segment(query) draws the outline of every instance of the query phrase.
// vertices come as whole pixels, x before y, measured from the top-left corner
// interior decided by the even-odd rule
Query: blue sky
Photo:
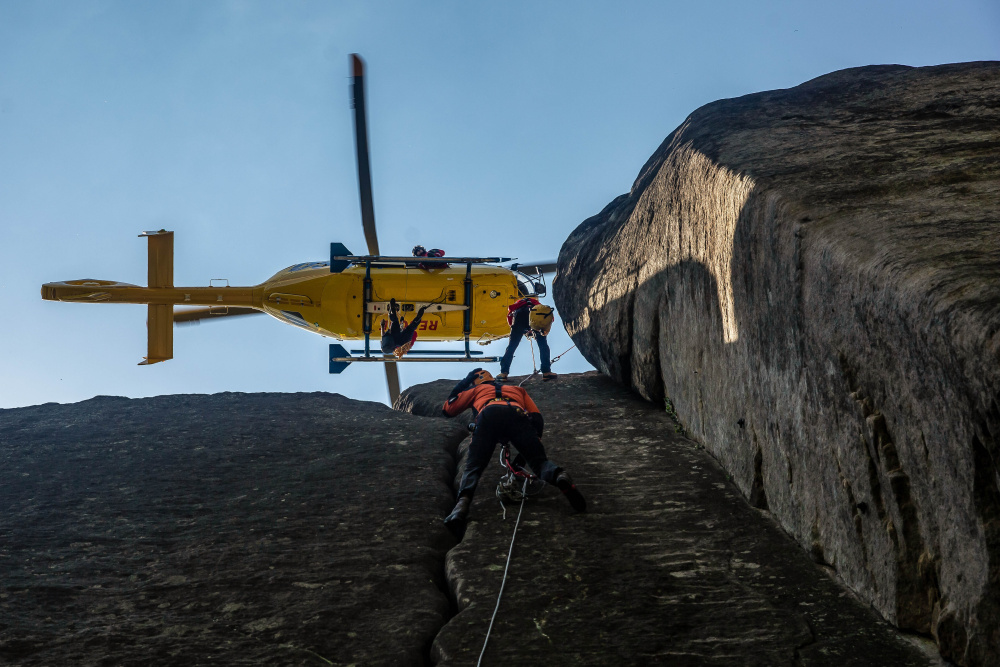
[[[383,251],[405,254],[415,242],[460,254],[553,258],[572,229],[628,189],[647,157],[690,112],[709,101],[795,85],[837,69],[873,64],[929,65],[1000,58],[1000,4],[992,0],[941,2],[434,2],[42,1],[0,0],[0,285],[6,302],[0,334],[0,407],[83,400],[96,395],[140,396],[228,391],[330,391],[365,400],[387,399],[380,368],[356,365],[338,377],[326,373],[327,341],[262,316],[177,329],[174,360],[146,368],[135,365],[145,353],[145,310],[143,306],[43,303],[38,292],[43,282],[90,277],[145,284],[145,228],[175,230],[175,283],[206,286],[213,277],[251,285],[294,263],[326,258],[331,240],[363,252],[348,87],[348,53],[359,52],[368,61],[368,102],[376,217]],[[403,385],[465,374],[465,365],[402,365]],[[573,350],[553,368],[560,373],[587,370],[589,365]],[[513,372],[531,371],[530,349],[521,347]],[[555,355],[573,345],[562,331],[550,340]]]

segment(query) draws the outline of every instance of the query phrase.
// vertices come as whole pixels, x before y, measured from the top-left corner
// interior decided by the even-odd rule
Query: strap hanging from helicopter
[[[371,261],[369,258],[365,263],[366,270],[363,285],[363,300],[362,304],[363,320],[363,329],[365,340],[365,345],[364,350],[366,358],[370,356],[370,336],[372,329],[372,314],[368,312],[367,304],[371,301],[373,288],[371,276]]]
[[[465,303],[468,307],[464,312],[463,323],[463,327],[465,354],[466,358],[471,358],[470,347],[471,319],[472,295],[472,279],[471,275],[472,267],[472,262],[467,262],[466,267],[466,276],[464,282]]]

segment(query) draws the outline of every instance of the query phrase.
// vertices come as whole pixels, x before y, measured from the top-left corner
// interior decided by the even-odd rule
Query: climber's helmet
[[[478,371],[474,377],[473,384],[477,386],[483,383],[492,382],[494,381],[494,378],[490,372],[484,369]]]

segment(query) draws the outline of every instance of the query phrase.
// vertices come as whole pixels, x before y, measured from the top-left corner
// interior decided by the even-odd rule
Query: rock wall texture
[[[4,470],[0,522],[0,665],[425,665],[431,641],[453,613],[444,574],[445,553],[455,542],[440,521],[453,502],[451,486],[455,446],[468,432],[449,423],[401,414],[383,405],[349,400],[334,394],[220,394],[209,396],[170,396],[137,400],[101,396],[83,403],[0,410],[0,470]]]
[[[549,458],[570,471],[589,504],[585,514],[575,514],[558,491],[549,486],[525,502],[499,607],[497,601],[520,505],[513,502],[503,508],[494,493],[502,471],[497,461],[487,469],[476,495],[464,539],[447,553],[446,570],[458,613],[437,633],[430,656],[440,666],[475,665],[482,651],[484,665],[669,665],[673,667],[730,667],[734,665],[817,667],[930,665],[936,662],[899,636],[802,552],[765,512],[750,507],[715,460],[698,445],[676,432],[676,425],[662,410],[598,373],[578,375],[561,375],[557,382],[528,381],[525,386],[545,417],[544,443]],[[436,415],[455,381],[439,381],[407,390],[396,404],[417,414]],[[460,475],[468,439],[460,445],[455,485]],[[495,610],[496,618],[484,653],[484,640]]]
[[[0,460],[5,473],[0,518],[0,665],[343,665],[477,665],[496,602],[518,506],[501,507],[493,493],[501,468],[495,463],[486,471],[464,539],[458,544],[441,523],[454,501],[453,481],[467,431],[454,421],[406,414],[331,394],[223,394],[130,400],[105,396],[76,404],[0,410]],[[595,372],[528,387],[547,417],[545,441],[551,457],[571,470],[589,499],[589,513],[576,515],[551,487],[526,501],[503,596],[482,665],[595,665],[928,666],[936,664],[918,643],[901,636],[808,558],[763,511],[750,507],[711,456],[680,434],[664,412]],[[454,380],[411,388],[400,403],[435,416]]]
[[[562,247],[553,294],[565,327],[594,367],[675,412],[689,433],[713,452],[751,503],[768,510],[816,561],[832,565],[848,585],[899,627],[934,635],[944,656],[961,665],[1000,664],[1000,189],[1000,63],[984,62],[921,68],[878,66],[839,71],[791,88],[719,101],[697,110],[665,140],[642,169],[631,190],[579,226]]]

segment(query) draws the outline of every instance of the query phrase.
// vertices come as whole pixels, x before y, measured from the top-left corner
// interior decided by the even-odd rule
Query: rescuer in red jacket
[[[576,511],[583,512],[586,507],[585,500],[566,471],[548,460],[540,439],[544,424],[542,416],[534,402],[522,387],[504,385],[483,369],[475,369],[455,386],[443,407],[444,415],[454,417],[471,407],[477,414],[476,425],[469,448],[465,469],[458,492],[457,504],[445,521],[449,528],[458,532],[464,526],[475,490],[481,475],[499,442],[510,442],[527,461],[529,466],[540,479],[558,487]]]
[[[555,379],[557,375],[551,371],[550,356],[550,350],[546,337],[552,325],[551,308],[541,305],[539,301],[532,297],[524,297],[508,307],[507,321],[511,329],[508,345],[500,361],[501,370],[496,379],[506,382],[515,352],[522,338],[527,335],[533,338],[538,343],[543,380],[547,381]],[[538,330],[532,326],[531,317],[532,310],[538,305],[548,313],[547,320]]]

